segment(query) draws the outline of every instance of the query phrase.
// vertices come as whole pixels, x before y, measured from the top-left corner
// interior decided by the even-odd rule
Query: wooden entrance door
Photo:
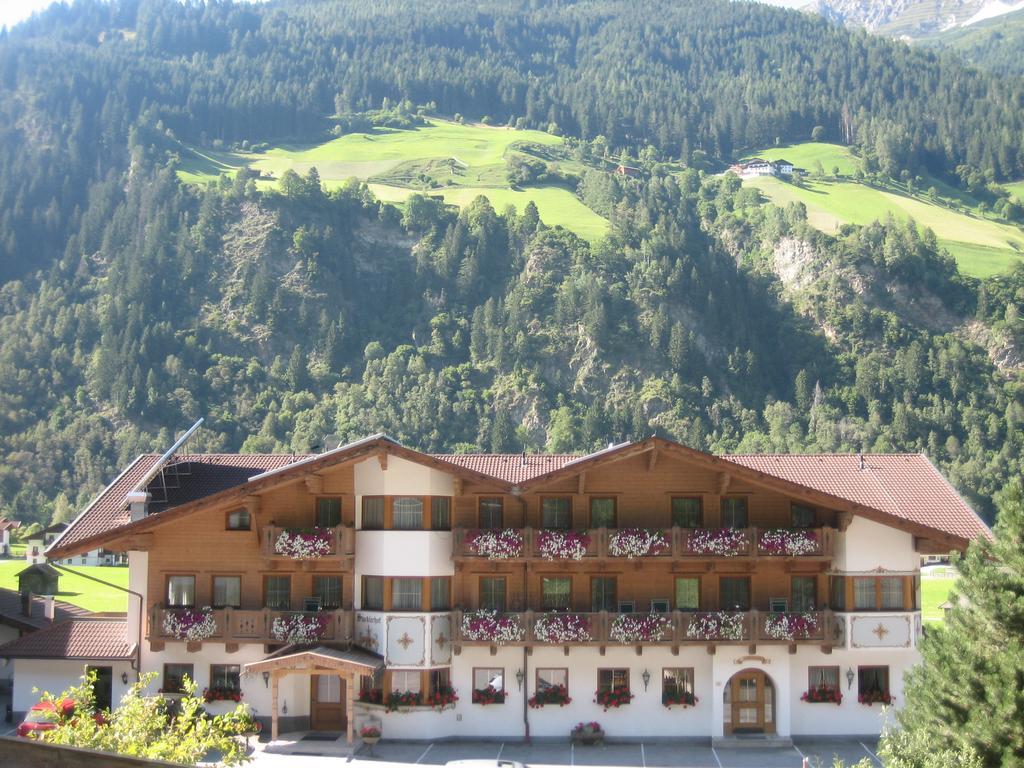
[[[312,730],[337,731],[344,731],[347,726],[347,721],[345,707],[346,681],[336,674],[320,674],[312,676],[311,685],[311,705],[310,709],[311,719],[311,726]]]
[[[774,713],[774,688],[769,678],[760,670],[748,670],[736,674],[729,683],[725,729],[726,734],[756,733],[767,734],[775,732]]]

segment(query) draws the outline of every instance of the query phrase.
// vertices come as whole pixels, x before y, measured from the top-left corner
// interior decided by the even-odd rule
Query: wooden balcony
[[[234,652],[241,643],[280,644],[299,641],[288,637],[286,631],[296,623],[310,626],[309,642],[351,642],[354,636],[354,612],[350,610],[328,610],[311,612],[279,611],[265,608],[251,610],[230,608],[209,610],[168,608],[156,604],[150,612],[147,638],[155,651],[161,650],[165,642],[185,641],[191,650],[199,650],[203,642],[226,643],[228,653]],[[193,614],[201,613],[210,615],[212,635],[203,631],[194,636],[203,638],[191,640],[169,630],[168,617],[189,618],[182,616],[186,610]]]
[[[532,528],[487,530],[458,528],[453,531],[453,560],[465,562],[479,561],[526,562],[542,561],[577,562],[603,560],[668,561],[674,559],[705,560],[738,559],[776,559],[827,560],[833,556],[835,529],[828,527],[805,529],[786,528],[692,529],[674,527],[663,529],[615,529],[601,528],[584,531],[552,531]],[[545,537],[568,534],[581,557],[563,556],[566,547],[545,547]]]
[[[329,562],[336,568],[339,559],[352,558],[355,552],[355,531],[353,527],[341,525],[330,528],[311,528],[307,529],[269,525],[260,528],[260,545],[261,553],[264,557],[276,562],[296,562],[311,565],[319,561]],[[309,554],[301,553],[301,547],[278,546],[283,534],[288,534],[293,540],[303,535],[315,537],[315,543],[305,548]],[[318,544],[323,540],[327,546]]]
[[[608,612],[581,613],[543,612],[530,611],[492,615],[493,619],[485,618],[482,624],[473,620],[481,614],[473,611],[453,611],[453,648],[458,654],[462,646],[496,646],[508,645],[532,647],[537,646],[605,646],[669,646],[675,651],[682,645],[705,645],[712,654],[718,644],[747,645],[752,649],[761,644],[790,645],[790,653],[795,653],[797,644],[818,644],[829,653],[832,647],[844,645],[844,624],[830,611],[794,612],[782,613],[752,610],[744,612],[728,611],[702,612],[632,613],[624,614]]]

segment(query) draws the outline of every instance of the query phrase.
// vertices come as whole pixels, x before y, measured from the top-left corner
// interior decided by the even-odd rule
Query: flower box
[[[806,529],[786,529],[767,529],[760,532],[758,539],[758,548],[760,553],[769,556],[800,556],[813,555],[819,553],[819,545],[818,536],[815,531]]]
[[[570,734],[571,740],[575,743],[587,745],[599,744],[603,745],[604,737],[604,732],[598,722],[590,722],[588,723],[579,723],[571,730]]]
[[[693,555],[701,555],[725,557],[743,556],[749,553],[749,538],[746,529],[724,528],[717,529],[695,529],[690,532],[687,541],[687,551]]]
[[[383,690],[379,688],[372,689],[364,689],[360,690],[357,698],[359,702],[364,703],[380,705],[384,703]]]
[[[624,557],[630,559],[641,557],[656,556],[669,551],[670,543],[664,531],[639,528],[627,528],[616,531],[609,539],[609,554],[614,557]]]
[[[524,538],[521,530],[515,529],[479,529],[467,532],[465,539],[465,545],[471,551],[490,560],[503,560],[523,557],[524,549]]]
[[[500,615],[495,611],[479,610],[464,614],[460,624],[461,635],[464,640],[489,642],[498,645],[522,641],[525,634],[525,629],[517,616]]]
[[[472,692],[472,703],[484,706],[495,704],[504,704],[506,695],[504,690],[493,688],[495,687],[489,685],[483,689],[474,689]]]
[[[662,696],[662,704],[665,708],[670,709],[674,706],[679,706],[686,708],[696,705],[700,699],[692,693],[688,692],[665,692]]]
[[[315,559],[330,555],[333,547],[334,537],[334,530],[330,528],[310,528],[306,529],[288,529],[281,532],[276,539],[274,546],[274,553],[298,560],[309,559]]]
[[[693,614],[688,621],[686,632],[686,638],[700,640],[743,640],[745,633],[744,625],[746,614],[741,612],[732,612],[721,611],[717,612]]]
[[[790,640],[809,639],[819,634],[820,628],[818,617],[812,613],[788,612],[786,613],[773,613],[766,616],[764,620],[764,632],[769,638],[780,640]]]
[[[801,700],[810,703],[832,703],[837,705],[841,704],[843,697],[839,689],[831,686],[823,686],[809,689],[801,695]]]
[[[626,614],[619,614],[612,622],[609,634],[611,640],[622,643],[653,642],[660,642],[671,634],[672,624],[671,619],[666,616],[655,614],[644,615]]]
[[[391,713],[400,709],[408,709],[421,705],[421,697],[418,692],[406,691],[402,692],[396,690],[391,693],[386,704],[386,711]]]
[[[561,644],[576,642],[588,642],[592,640],[589,621],[585,618],[575,614],[549,613],[537,618],[534,625],[534,636],[537,641],[546,643]]]
[[[321,638],[324,634],[329,621],[329,616],[321,614],[308,614],[294,613],[274,618],[271,627],[271,635],[276,640],[289,643],[306,643],[313,642]]]
[[[610,708],[617,708],[629,704],[634,697],[627,686],[616,686],[608,690],[600,690],[596,692],[595,702],[602,706],[606,712]]]
[[[889,692],[875,691],[871,691],[859,694],[858,699],[859,703],[867,706],[871,706],[876,703],[880,703],[884,705],[891,705],[894,698]]]
[[[528,705],[532,708],[539,708],[549,705],[555,705],[563,707],[571,703],[572,699],[568,695],[566,686],[560,685],[554,685],[536,692],[534,696],[529,698]]]
[[[459,698],[452,687],[448,686],[444,686],[439,688],[435,692],[428,694],[424,697],[424,703],[439,711],[449,707],[453,707]]]
[[[544,560],[557,560],[566,559],[578,561],[584,557],[591,542],[591,537],[587,534],[574,531],[567,531],[546,529],[538,532],[536,536],[537,551]]]
[[[212,611],[183,608],[181,609],[166,609],[163,614],[162,627],[164,635],[191,642],[200,642],[213,636],[217,631],[216,619]]]
[[[240,702],[242,697],[242,692],[238,689],[219,686],[216,686],[204,689],[203,694],[204,701],[208,703],[219,701],[227,701]]]

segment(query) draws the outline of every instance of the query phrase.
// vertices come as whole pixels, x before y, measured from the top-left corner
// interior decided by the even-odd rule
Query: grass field
[[[956,581],[954,578],[928,577],[923,575],[921,582],[922,619],[926,622],[943,622],[945,613],[939,607],[947,598]]]
[[[1024,201],[1024,181],[1020,181],[1004,185],[1010,193],[1022,201]]]
[[[464,124],[432,119],[427,127],[409,130],[377,129],[370,133],[352,133],[323,143],[311,145],[283,145],[258,153],[209,152],[187,148],[179,168],[179,176],[184,182],[200,184],[216,180],[222,173],[232,174],[244,166],[261,172],[265,180],[260,183],[263,188],[272,187],[289,168],[303,175],[315,166],[327,189],[337,187],[352,177],[367,181],[379,199],[400,203],[416,191],[443,196],[446,201],[463,207],[482,193],[500,210],[510,203],[520,210],[531,200],[537,205],[542,221],[550,226],[561,225],[592,241],[606,233],[609,222],[587,208],[568,188],[540,186],[514,190],[508,186],[506,158],[530,145],[539,149],[561,147],[563,139],[543,132]]]
[[[60,591],[56,598],[95,612],[123,612],[127,610],[127,594],[111,587],[107,587],[85,578],[62,571],[59,583]],[[77,566],[72,569],[124,587],[128,587],[128,567]],[[16,574],[28,566],[24,560],[0,560],[0,588],[18,590]]]
[[[981,216],[969,206],[957,211],[923,196],[911,196],[894,185],[888,188],[876,188],[847,178],[831,179],[831,167],[839,165],[841,177],[854,171],[856,161],[847,148],[829,144],[809,143],[765,150],[757,155],[770,159],[784,158],[803,168],[812,169],[815,160],[821,160],[828,178],[806,179],[803,188],[771,176],[744,180],[745,184],[758,188],[769,201],[781,206],[793,201],[800,201],[806,206],[809,224],[830,234],[844,224],[864,225],[891,215],[901,219],[913,218],[920,226],[932,228],[941,244],[954,256],[962,273],[977,277],[985,277],[1005,271],[1014,263],[1024,259],[1024,230],[1013,225]],[[971,202],[961,193],[937,181],[935,185],[940,197],[953,198],[958,205],[970,206]]]

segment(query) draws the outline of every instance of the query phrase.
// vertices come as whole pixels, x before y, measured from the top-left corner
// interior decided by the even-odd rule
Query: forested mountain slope
[[[733,3],[416,3],[397,1],[368,5],[351,2],[181,5],[175,2],[79,3],[16,28],[0,45],[0,513],[41,521],[79,506],[133,453],[167,446],[174,431],[206,415],[197,449],[307,451],[332,433],[348,438],[379,430],[425,450],[585,450],[657,430],[701,448],[723,451],[925,450],[980,509],[1021,463],[1023,410],[1020,386],[1024,270],[980,282],[963,279],[929,233],[891,221],[826,237],[807,226],[802,207],[762,207],[754,192],[708,172],[739,149],[799,138],[819,124],[898,170],[919,166],[955,181],[965,166],[990,179],[1021,175],[1021,85],[958,67],[953,61],[777,9]],[[610,221],[610,235],[593,243],[540,224],[534,208],[510,214],[479,200],[460,211],[415,195],[402,208],[381,204],[358,182],[326,194],[315,175],[286,174],[279,192],[260,192],[250,173],[199,190],[179,183],[177,147],[320,139],[337,123],[329,115],[382,107],[385,98],[567,134],[577,150],[644,164],[637,179],[586,170],[576,190],[583,203]]]

